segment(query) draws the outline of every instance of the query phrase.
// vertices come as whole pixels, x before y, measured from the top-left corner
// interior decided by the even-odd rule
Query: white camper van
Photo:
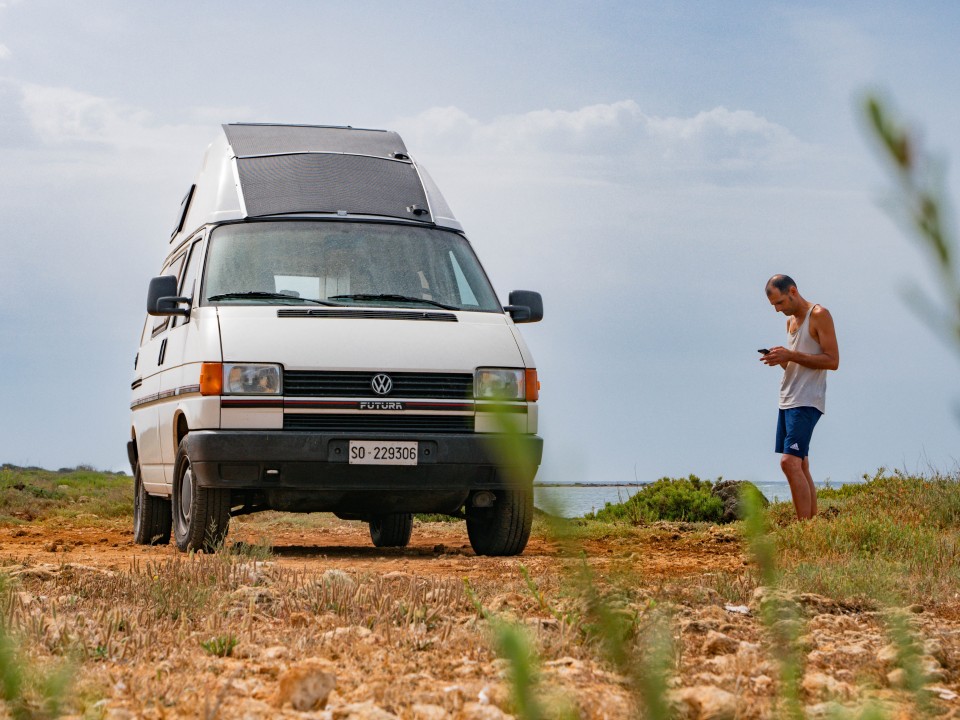
[[[231,516],[269,509],[294,512],[330,511],[342,518],[367,522],[375,546],[405,546],[411,537],[413,512],[445,513],[465,517],[470,542],[477,554],[508,555],[522,553],[529,536],[533,509],[532,484],[543,450],[537,431],[538,371],[515,324],[543,318],[540,294],[516,290],[502,306],[462,229],[424,169],[411,159],[397,133],[344,127],[231,124],[210,144],[197,180],[184,198],[160,276],[151,280],[132,390],[129,456],[135,479],[134,534],[138,544],[167,543],[172,533],[179,549],[215,550],[224,540]]]

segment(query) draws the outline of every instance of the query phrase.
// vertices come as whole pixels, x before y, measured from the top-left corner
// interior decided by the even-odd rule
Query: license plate
[[[350,440],[349,445],[349,464],[380,465],[418,465],[418,443],[414,441],[362,441]]]

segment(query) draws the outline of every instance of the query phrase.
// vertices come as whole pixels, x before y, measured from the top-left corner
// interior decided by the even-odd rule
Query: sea
[[[550,513],[567,517],[580,517],[587,513],[601,509],[608,503],[619,503],[625,501],[642,488],[644,484],[534,484],[534,500],[535,506]],[[777,482],[760,482],[754,483],[769,501],[789,501],[791,498],[789,486],[784,480]],[[817,486],[824,487],[825,483]]]

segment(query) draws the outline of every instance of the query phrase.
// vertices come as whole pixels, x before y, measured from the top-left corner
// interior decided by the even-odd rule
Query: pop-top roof
[[[255,155],[307,152],[334,152],[390,158],[408,159],[405,145],[397,133],[383,130],[356,129],[347,127],[257,124],[228,124],[222,126],[229,142],[238,158]]]
[[[186,216],[174,236],[187,233],[206,223],[294,214],[330,214],[340,216],[386,217],[461,229],[430,177],[410,159],[400,136],[396,132],[342,127],[263,124],[230,124],[222,126],[223,134],[209,146],[193,195],[187,198]]]

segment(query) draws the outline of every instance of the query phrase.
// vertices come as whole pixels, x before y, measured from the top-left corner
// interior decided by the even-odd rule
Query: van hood
[[[366,318],[361,311],[351,318],[346,310],[333,317],[321,315],[291,316],[291,307],[269,306],[218,306],[223,362],[278,362],[288,369],[460,372],[473,372],[475,368],[487,366],[524,367],[523,358],[505,315],[478,312],[436,313],[444,316],[455,315],[458,321]],[[380,315],[395,312],[402,315],[403,310],[384,311]]]

